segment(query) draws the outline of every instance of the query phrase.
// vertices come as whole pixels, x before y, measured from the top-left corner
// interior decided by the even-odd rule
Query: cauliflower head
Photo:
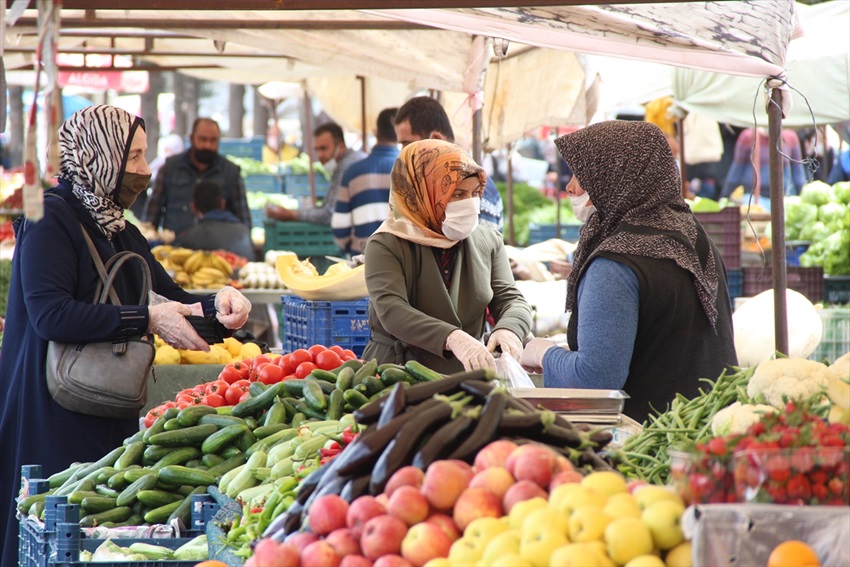
[[[714,436],[725,436],[744,433],[754,424],[760,421],[764,415],[778,411],[775,407],[768,405],[760,404],[756,405],[748,404],[743,404],[737,401],[729,406],[717,412],[712,419],[711,425],[711,429]]]
[[[747,386],[747,395],[753,398],[762,393],[767,401],[771,406],[781,409],[785,408],[786,401],[794,400],[799,401],[805,400],[818,393],[823,393],[829,384],[830,372],[827,366],[819,362],[798,358],[782,358],[762,362],[757,367]]]

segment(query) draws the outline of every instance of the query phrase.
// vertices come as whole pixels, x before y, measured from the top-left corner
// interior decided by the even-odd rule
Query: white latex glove
[[[149,307],[149,322],[148,331],[157,334],[166,343],[175,348],[209,351],[211,347],[197,333],[185,317],[191,314],[189,307],[179,302],[170,301]]]
[[[551,348],[557,346],[555,342],[549,339],[543,338],[535,338],[527,343],[521,357],[521,366],[527,369],[538,370],[542,368],[542,363],[545,353]]]
[[[448,335],[446,343],[447,349],[451,351],[463,364],[465,370],[469,371],[481,368],[493,368],[495,365],[495,360],[483,343],[462,330],[458,329]]]
[[[215,301],[216,316],[219,322],[229,329],[239,329],[244,325],[248,318],[252,307],[250,302],[241,292],[230,286],[225,286],[216,294]]]
[[[489,352],[494,352],[497,347],[501,347],[502,353],[511,355],[515,360],[519,360],[522,354],[523,348],[522,342],[514,332],[508,329],[497,329],[491,333],[487,346]]]
[[[359,254],[353,256],[347,261],[347,265],[352,268],[355,268],[365,263],[365,254]]]

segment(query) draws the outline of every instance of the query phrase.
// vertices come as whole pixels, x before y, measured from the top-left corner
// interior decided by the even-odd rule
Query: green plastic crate
[[[332,230],[329,226],[305,222],[283,222],[266,219],[264,223],[265,231],[265,237],[264,252],[271,250],[286,250],[294,252],[301,259],[308,257],[330,255],[339,256],[341,252],[334,240]]]

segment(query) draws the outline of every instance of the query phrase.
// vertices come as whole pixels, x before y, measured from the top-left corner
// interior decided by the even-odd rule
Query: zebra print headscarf
[[[113,199],[113,195],[120,186],[128,156],[130,144],[137,128],[145,126],[141,118],[134,116],[122,109],[105,105],[85,107],[71,115],[60,127],[58,135],[61,154],[59,176],[72,185],[74,195],[78,198],[93,217],[101,231],[110,239],[113,233],[125,230],[124,208]]]
[[[633,121],[605,121],[556,139],[555,144],[597,210],[583,227],[568,284],[566,310],[572,310],[576,307],[578,282],[584,269],[601,251],[673,260],[679,266],[692,274],[695,289],[705,312],[713,327],[717,319],[716,299],[718,287],[718,274],[713,255],[709,254],[706,263],[702,265],[695,249],[698,232],[695,219],[681,193],[681,179],[670,146],[661,130],[653,123]],[[641,233],[641,227],[674,233],[670,235]]]

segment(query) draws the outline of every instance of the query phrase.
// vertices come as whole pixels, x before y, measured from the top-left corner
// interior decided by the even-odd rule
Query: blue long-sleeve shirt
[[[601,389],[622,390],[628,376],[638,325],[639,301],[639,285],[637,276],[627,265],[599,257],[591,261],[579,283],[577,300],[580,314],[578,329],[579,350],[574,352],[563,348],[550,348],[543,357],[543,374],[545,387]]]

